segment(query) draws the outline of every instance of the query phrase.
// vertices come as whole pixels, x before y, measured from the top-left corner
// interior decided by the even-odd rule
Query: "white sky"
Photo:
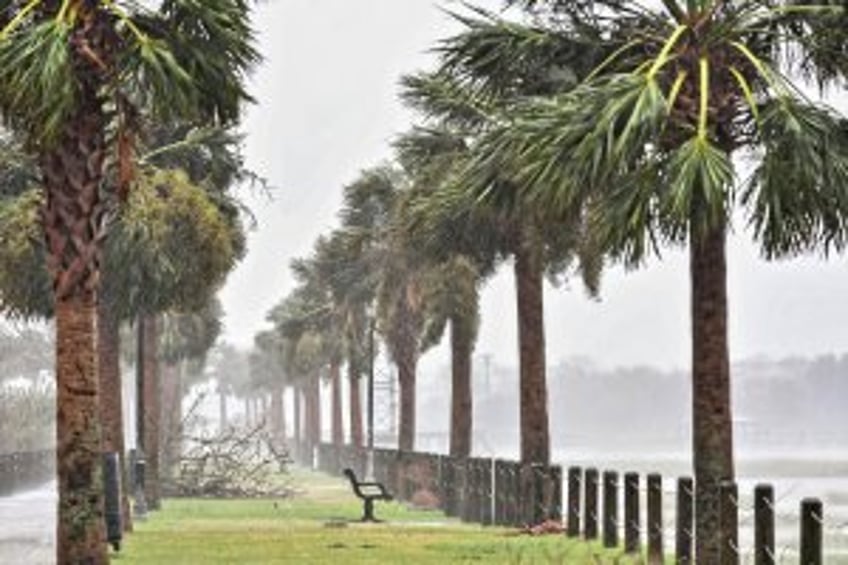
[[[261,48],[267,59],[255,77],[253,90],[260,103],[251,110],[246,124],[248,164],[278,188],[272,200],[253,198],[259,229],[251,235],[248,257],[230,279],[222,295],[226,311],[226,338],[248,347],[254,334],[265,326],[265,313],[293,287],[287,266],[292,258],[307,254],[317,236],[333,227],[343,186],[357,176],[358,171],[390,158],[391,137],[409,127],[413,118],[396,99],[399,75],[429,66],[433,58],[425,52],[438,40],[456,30],[455,26],[432,0],[282,0],[260,5]],[[603,366],[646,364],[667,367],[689,366],[688,268],[685,253],[668,251],[662,261],[653,261],[646,269],[626,274],[616,267],[606,273],[600,302],[588,300],[576,280],[571,288],[549,289],[546,295],[548,360],[553,364],[566,357],[586,356]],[[777,357],[848,352],[848,259],[839,256],[827,262],[811,258],[769,264],[761,260],[742,227],[730,242],[729,273],[731,356],[736,359],[758,355]],[[514,292],[509,265],[484,290],[481,336],[477,352],[493,354],[495,364],[517,363]],[[442,347],[423,360],[425,369],[442,365],[447,355]],[[499,6],[498,0],[488,0],[484,5]]]

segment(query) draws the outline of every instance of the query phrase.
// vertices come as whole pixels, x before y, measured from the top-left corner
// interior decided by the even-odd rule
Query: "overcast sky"
[[[390,159],[390,140],[410,125],[413,118],[397,101],[399,75],[429,66],[433,59],[426,50],[457,28],[432,0],[283,0],[261,5],[258,15],[262,50],[267,60],[254,79],[254,93],[260,103],[251,109],[246,125],[248,164],[277,187],[273,199],[251,198],[260,225],[250,238],[249,256],[228,281],[222,295],[226,312],[227,339],[247,347],[257,331],[265,327],[265,313],[293,287],[287,266],[291,259],[308,253],[316,237],[334,226],[343,186],[354,179],[360,170]],[[588,300],[576,280],[570,287],[547,290],[546,299],[548,362],[583,355],[604,366],[641,364],[681,368],[690,364],[688,268],[685,253],[671,250],[639,271],[626,273],[614,267],[605,274],[601,301]],[[729,245],[729,274],[731,357],[736,359],[760,355],[776,357],[848,352],[848,258],[807,258],[776,263],[763,262],[741,223]],[[508,264],[483,292],[483,320],[477,353],[492,353],[497,364],[516,364],[515,293]],[[442,347],[423,360],[425,369],[441,365],[447,354]]]

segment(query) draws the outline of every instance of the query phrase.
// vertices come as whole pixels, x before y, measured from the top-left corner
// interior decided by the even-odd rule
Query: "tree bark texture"
[[[692,327],[692,356],[693,445],[696,492],[696,563],[720,563],[721,537],[719,514],[719,488],[721,481],[734,479],[734,468],[727,315],[725,228],[721,226],[702,236],[692,233],[690,248]]]
[[[106,303],[102,300],[98,306],[98,316],[97,335],[100,411],[103,451],[118,453],[121,479],[122,524],[125,531],[132,531],[132,515],[130,510],[129,495],[130,486],[124,439],[123,406],[120,359],[120,330],[119,323]]]
[[[452,384],[450,435],[450,456],[463,458],[471,456],[472,447],[473,406],[472,399],[472,347],[470,337],[460,329],[461,325],[452,320],[451,325]]]
[[[398,448],[402,451],[414,451],[416,431],[416,371],[419,352],[417,315],[411,302],[412,289],[408,289],[399,301],[399,326],[395,339],[394,356],[398,371],[398,377],[400,392],[400,418],[398,440]]]
[[[58,486],[57,561],[60,565],[99,564],[108,562],[105,540],[101,461],[101,441],[96,349],[96,307],[91,294],[87,296],[66,299],[56,303],[57,353],[57,454]]]
[[[302,442],[301,413],[301,390],[300,386],[295,386],[293,389],[293,426],[294,442],[298,445]]]
[[[143,333],[142,347],[143,365],[143,392],[144,408],[142,413],[144,418],[144,431],[143,446],[146,463],[145,472],[145,498],[149,509],[156,510],[161,509],[160,466],[160,445],[161,427],[160,378],[158,362],[158,328],[156,316],[151,315],[143,315],[140,329]]]
[[[549,434],[543,301],[543,267],[538,251],[525,240],[516,251],[514,265],[517,295],[519,349],[520,357],[520,408],[521,460],[525,463],[538,463],[549,464]]]
[[[363,416],[359,375],[354,363],[349,362],[348,369],[349,390],[350,430],[350,441],[352,445],[358,448],[363,447]]]
[[[344,441],[343,421],[342,400],[341,373],[340,363],[334,360],[330,365],[331,395],[331,440],[334,445],[339,446],[343,445]]]
[[[308,440],[311,447],[315,446],[321,442],[321,412],[320,389],[320,378],[316,375],[309,379],[307,387],[308,427]]]
[[[272,388],[271,394],[270,415],[271,436],[275,447],[280,446],[285,442],[285,426],[283,408],[283,388],[281,384],[275,384]]]

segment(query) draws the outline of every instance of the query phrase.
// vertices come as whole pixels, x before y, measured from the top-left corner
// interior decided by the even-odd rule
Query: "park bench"
[[[374,482],[362,482],[358,481],[353,470],[347,467],[342,473],[349,479],[354,494],[364,502],[363,515],[361,519],[362,522],[380,522],[374,517],[373,504],[375,500],[391,501],[393,498],[382,483]]]

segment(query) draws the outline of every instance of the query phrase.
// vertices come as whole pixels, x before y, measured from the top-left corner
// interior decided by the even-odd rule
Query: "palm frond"
[[[33,143],[52,142],[61,131],[63,125],[74,112],[77,95],[73,69],[67,45],[71,28],[63,22],[51,19],[40,23],[19,27],[9,35],[0,37],[0,113],[6,124],[16,131],[26,131]]]
[[[848,209],[848,120],[827,109],[792,99],[774,101],[762,110],[763,120],[758,147],[761,158],[743,194],[743,202],[748,206],[751,222],[762,245],[763,253],[769,257],[798,254],[824,244],[824,249],[841,249],[846,245]]]

